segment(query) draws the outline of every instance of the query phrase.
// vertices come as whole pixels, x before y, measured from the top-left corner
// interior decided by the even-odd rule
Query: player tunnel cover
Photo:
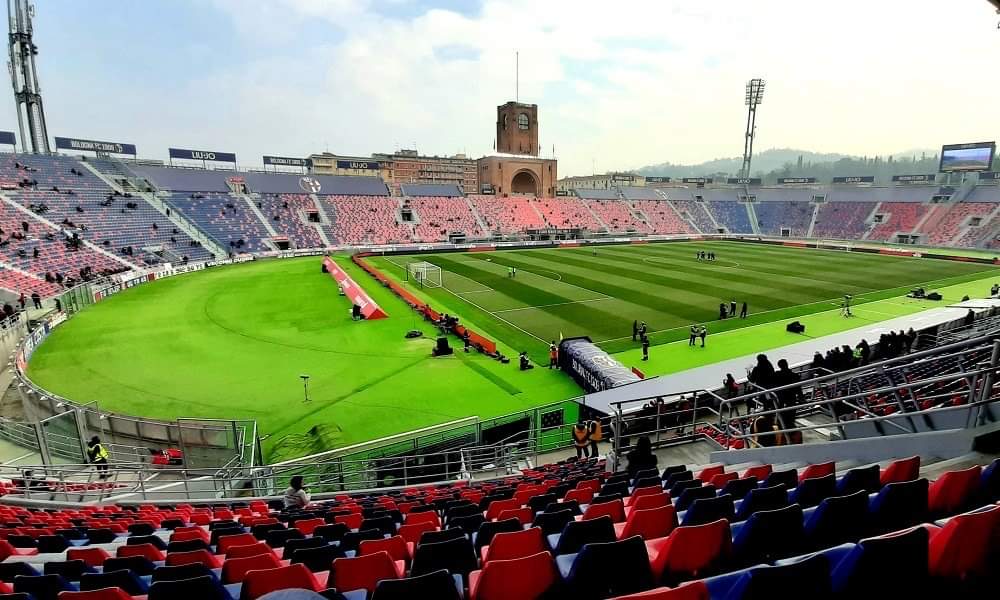
[[[568,373],[589,393],[596,392],[641,380],[638,376],[607,353],[591,342],[590,337],[576,337],[563,339],[559,347],[560,365],[563,371]]]

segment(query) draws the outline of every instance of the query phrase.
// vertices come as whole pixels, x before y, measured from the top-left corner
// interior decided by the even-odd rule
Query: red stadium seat
[[[333,561],[331,585],[339,590],[348,590],[365,589],[371,594],[379,580],[404,578],[404,563],[400,561],[394,561],[388,553],[383,551],[372,554],[350,558],[338,558]]]
[[[243,583],[240,596],[241,600],[254,600],[273,591],[288,589],[303,589],[318,592],[327,588],[323,577],[318,577],[302,564],[293,564],[272,569],[252,570],[246,573]]]
[[[718,489],[722,489],[728,481],[734,480],[739,478],[738,473],[734,472],[726,472],[724,473],[718,473],[711,477],[709,483]]]
[[[629,497],[625,501],[626,509],[630,506],[639,498],[645,496],[658,494],[663,492],[662,487],[657,485],[634,489]]]
[[[167,554],[165,561],[166,566],[178,566],[187,564],[198,563],[203,564],[209,568],[220,568],[222,565],[218,558],[207,550],[201,549],[199,550],[180,552],[172,552]]]
[[[222,580],[224,584],[228,584],[241,582],[245,579],[248,572],[253,570],[268,569],[275,569],[283,565],[273,553],[268,553],[241,558],[232,558],[225,561],[222,568]]]
[[[79,548],[71,548],[66,551],[66,556],[67,560],[82,560],[88,565],[92,567],[102,566],[105,560],[111,556],[103,548],[95,547],[81,547]]]
[[[692,581],[674,588],[662,587],[647,591],[614,598],[611,600],[710,600],[709,590],[703,581]]]
[[[351,529],[356,529],[360,528],[363,518],[359,511],[358,513],[354,513],[345,515],[339,515],[335,517],[335,523],[344,523]]]
[[[206,530],[199,526],[189,526],[187,527],[180,527],[173,531],[170,537],[170,542],[181,541],[186,541],[194,539],[200,539],[206,542],[206,543],[210,541],[210,535]]]
[[[481,570],[472,571],[469,576],[469,596],[471,600],[533,600],[541,597],[554,587],[560,579],[551,556],[548,552],[541,552],[534,555],[512,560],[493,560],[483,566]]]
[[[757,480],[763,482],[772,471],[772,465],[768,464],[764,465],[761,465],[750,467],[743,473],[741,478],[747,478],[753,476],[757,478]]]
[[[440,519],[437,513],[433,511],[428,511],[424,512],[412,513],[407,514],[404,520],[404,525],[414,525],[422,523],[430,523],[436,528],[440,528],[441,524]]]
[[[835,462],[829,462],[811,464],[805,467],[799,475],[799,480],[800,482],[808,479],[827,476],[835,473]]]
[[[625,521],[624,504],[620,498],[609,502],[605,502],[598,504],[590,504],[579,519],[582,520],[587,520],[599,518],[602,516],[609,516],[616,523]]]
[[[231,546],[226,550],[225,557],[227,560],[233,558],[242,558],[264,554],[273,554],[273,550],[264,542],[255,542],[257,543],[243,545]]]
[[[408,561],[413,559],[408,549],[407,544],[402,536],[397,535],[392,537],[378,540],[365,540],[361,542],[359,546],[358,555],[362,556],[379,552],[387,552],[394,561]]]
[[[243,534],[226,535],[218,537],[218,554],[225,554],[230,547],[255,544],[258,540],[250,533],[241,533]]]
[[[521,508],[503,510],[495,521],[502,521],[511,518],[516,518],[524,526],[530,525],[533,521],[534,516],[530,508],[526,507],[519,507]]]
[[[421,536],[424,532],[431,531],[435,531],[440,528],[427,520],[423,522],[411,523],[402,525],[398,530],[398,535],[402,537],[407,543],[415,544],[419,542]],[[424,513],[415,513],[419,515]]]
[[[511,560],[533,555],[546,550],[545,540],[540,527],[532,527],[518,532],[504,532],[495,534],[489,544],[482,547],[481,552],[483,565],[490,561],[497,560]]]
[[[885,468],[881,473],[880,480],[882,486],[899,482],[912,481],[918,478],[921,461],[919,456],[913,456],[908,458],[896,460]]]
[[[594,490],[589,488],[576,488],[578,489],[569,490],[564,497],[563,500],[567,502],[575,500],[580,504],[589,504],[592,500],[594,496]]]
[[[650,558],[650,564],[655,580],[672,582],[699,577],[710,571],[729,555],[732,541],[729,523],[724,518],[704,525],[677,527],[668,537],[647,541],[646,545]]]
[[[617,539],[622,540],[637,535],[641,536],[644,540],[650,540],[667,536],[678,526],[676,512],[672,505],[666,505],[657,508],[634,510],[628,516],[625,523],[618,523],[614,525]]]
[[[293,528],[297,529],[306,536],[312,535],[316,528],[325,524],[325,520],[322,518],[314,518],[310,519],[305,519],[296,521]]]
[[[696,478],[706,483],[710,482],[714,476],[725,472],[725,468],[724,465],[711,465],[704,468],[697,474]]]
[[[141,556],[146,558],[151,561],[160,561],[164,560],[164,553],[149,542],[145,544],[127,545],[119,546],[116,551],[116,557],[122,558],[132,556]]]
[[[967,469],[942,473],[929,487],[929,510],[932,515],[945,516],[959,511],[966,507],[976,491],[980,482],[981,467],[977,465]]]
[[[982,575],[991,570],[988,560],[992,553],[997,550],[1000,537],[1000,506],[995,505],[984,509],[958,515],[950,519],[941,527],[929,526],[929,567],[931,575],[944,578],[961,579],[970,574]]]
[[[503,510],[516,509],[521,507],[523,503],[513,499],[501,500],[495,500],[490,503],[486,510],[485,516],[486,520],[497,520]]]
[[[57,595],[58,600],[133,600],[133,597],[120,588],[116,587],[110,587],[96,590],[86,591],[62,591]]]

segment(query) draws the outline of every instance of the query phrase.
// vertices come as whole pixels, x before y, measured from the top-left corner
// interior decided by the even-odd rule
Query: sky
[[[520,53],[519,101],[539,104],[540,145],[546,158],[556,153],[561,176],[630,169],[662,162],[689,163],[742,154],[745,113],[743,98],[746,79],[762,76],[768,84],[759,110],[755,150],[787,148],[869,155],[1000,138],[1000,83],[995,67],[1000,51],[1000,17],[986,0],[839,0],[592,1],[584,0],[36,0],[35,41],[39,48],[38,66],[50,135],[136,143],[141,157],[166,158],[168,147],[237,152],[241,166],[260,166],[262,155],[301,156],[324,151],[356,157],[414,147],[423,154],[480,156],[492,153],[497,105],[515,98],[515,53]],[[8,91],[0,129],[17,130],[13,98]]]

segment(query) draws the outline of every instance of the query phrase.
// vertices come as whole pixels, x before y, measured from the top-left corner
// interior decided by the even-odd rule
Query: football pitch
[[[830,250],[819,250],[737,242],[688,242],[672,243],[375,257],[369,259],[375,266],[403,280],[407,262],[426,261],[442,268],[442,287],[421,289],[435,308],[471,318],[493,336],[530,352],[536,360],[543,360],[548,343],[561,337],[588,336],[611,354],[635,347],[631,335],[633,321],[647,322],[652,345],[686,339],[691,324],[705,324],[711,334],[838,309],[845,294],[852,294],[854,306],[903,295],[917,285],[930,289],[969,282],[985,277],[996,269],[992,265]],[[748,303],[749,317],[719,319],[719,303]],[[715,252],[715,261],[696,259],[696,251]]]
[[[526,372],[474,352],[433,359],[435,329],[400,299],[343,255],[334,258],[390,315],[384,320],[353,322],[350,317],[351,303],[321,271],[319,257],[257,261],[177,276],[128,289],[86,309],[56,329],[32,356],[27,374],[44,389],[81,403],[97,401],[101,410],[171,420],[184,417],[257,419],[267,459],[272,462],[474,416],[486,419],[566,400],[582,392],[566,374],[539,367]],[[366,261],[403,281],[406,262],[425,260],[443,268],[442,288],[406,286],[439,311],[453,313],[472,328],[498,341],[500,352],[512,357],[526,349],[540,366],[547,362],[548,341],[586,334],[628,366],[641,366],[647,374],[669,373],[799,341],[782,330],[787,319],[805,317],[811,335],[823,335],[942,304],[901,298],[914,285],[941,290],[947,302],[987,294],[995,268],[991,265],[728,242],[689,242],[581,248],[367,257]],[[647,321],[655,347],[649,362],[641,363],[630,333],[633,319]],[[691,322],[706,323],[710,332],[709,348],[690,353],[684,340]],[[718,320],[718,304],[748,301],[750,318]],[[855,319],[841,319],[837,308],[844,293],[855,295]],[[697,249],[716,252],[715,262],[695,260]],[[300,374],[310,375],[307,402]],[[421,330],[422,338],[406,339],[406,332]],[[566,420],[576,418],[572,402]]]

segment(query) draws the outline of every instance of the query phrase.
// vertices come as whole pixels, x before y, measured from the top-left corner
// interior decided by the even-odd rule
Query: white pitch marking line
[[[716,266],[722,268],[737,268],[741,266],[739,262],[724,260],[725,261],[698,260],[696,264],[703,264],[707,266]],[[674,261],[674,259],[667,257],[650,256],[642,259],[645,263],[670,266],[670,263],[663,261]],[[733,264],[713,264],[718,262],[727,262]]]
[[[508,325],[537,340],[543,343],[549,343],[542,338],[527,331],[493,312],[486,309],[467,298],[463,297],[444,286],[441,287],[450,293],[451,293],[460,299],[489,314],[502,321]]]
[[[598,298],[554,303],[543,305],[538,305],[515,308],[493,311],[494,314],[520,311],[567,305],[602,301],[614,299],[611,297]]]

